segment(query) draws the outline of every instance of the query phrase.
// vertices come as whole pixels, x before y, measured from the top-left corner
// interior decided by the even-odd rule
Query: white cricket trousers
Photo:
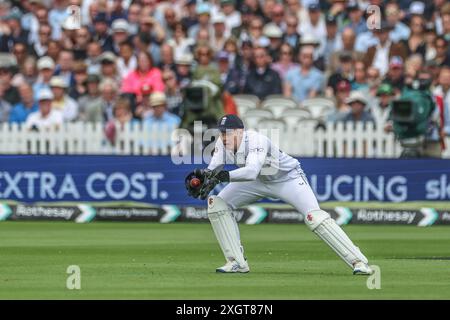
[[[302,173],[300,176],[281,182],[262,182],[258,180],[246,182],[231,182],[217,195],[221,198],[233,209],[254,203],[262,198],[274,198],[279,199],[288,204],[292,205],[296,210],[304,215],[314,210],[320,210],[318,202],[305,176]]]

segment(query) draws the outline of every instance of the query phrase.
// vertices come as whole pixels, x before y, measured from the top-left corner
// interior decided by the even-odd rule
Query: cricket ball
[[[191,179],[190,182],[190,186],[194,188],[195,188],[199,187],[201,183],[200,179],[199,179],[195,177]]]

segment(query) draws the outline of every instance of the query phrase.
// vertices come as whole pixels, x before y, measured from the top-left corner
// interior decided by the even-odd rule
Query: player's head
[[[221,138],[226,149],[232,150],[233,152],[237,151],[240,145],[242,138],[244,129],[244,125],[241,119],[237,115],[229,114],[224,116],[220,119],[218,123],[217,128],[220,132]]]

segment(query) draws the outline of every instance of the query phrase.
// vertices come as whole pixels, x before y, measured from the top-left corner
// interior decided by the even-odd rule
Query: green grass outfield
[[[206,223],[193,224],[177,223],[172,224],[95,222],[88,224],[76,224],[72,222],[1,222],[0,227],[0,299],[55,298],[60,299],[335,299],[450,299],[450,228],[443,226],[424,228],[412,226],[346,226],[345,230],[369,257],[371,263],[381,267],[381,290],[369,290],[366,286],[366,277],[352,275],[350,269],[323,243],[303,225],[279,225],[273,224],[241,226],[242,235],[251,268],[250,274],[215,274],[214,269],[222,264],[224,260],[212,232],[210,225]],[[66,285],[66,270],[69,265],[78,265],[81,269],[81,290],[67,290]]]

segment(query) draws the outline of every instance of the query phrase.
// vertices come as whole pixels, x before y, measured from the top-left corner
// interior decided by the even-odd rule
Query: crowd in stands
[[[217,119],[224,113],[235,112],[232,95],[251,94],[263,99],[269,95],[280,94],[293,99],[300,104],[306,99],[322,96],[334,99],[336,109],[326,117],[326,121],[373,121],[384,118],[387,131],[390,102],[401,94],[402,89],[420,74],[430,78],[432,91],[437,104],[435,115],[438,131],[434,139],[439,145],[443,136],[450,134],[450,3],[444,0],[415,1],[351,0],[208,0],[0,0],[0,122],[21,123],[32,129],[71,121],[104,122],[107,130],[123,123],[141,121],[153,125],[165,123],[188,128],[196,117],[187,113],[183,106],[184,90],[197,81],[207,81],[213,94],[204,116]]]

